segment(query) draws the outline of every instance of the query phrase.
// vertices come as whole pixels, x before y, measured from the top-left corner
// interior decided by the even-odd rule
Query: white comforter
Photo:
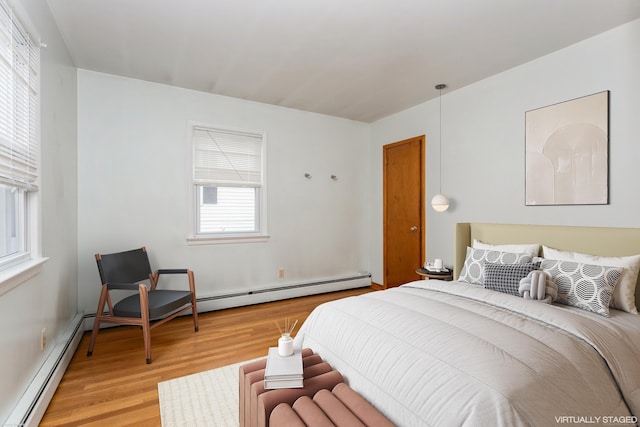
[[[463,283],[429,280],[409,283],[401,287],[323,304],[313,311],[300,330],[297,339],[302,346],[311,348],[343,374],[347,382],[399,426],[495,426],[581,424],[635,424],[640,413],[640,316],[612,310],[610,318],[564,306],[554,306],[499,293]]]

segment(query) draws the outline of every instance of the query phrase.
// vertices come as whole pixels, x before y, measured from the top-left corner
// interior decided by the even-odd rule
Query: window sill
[[[5,294],[26,281],[41,273],[42,265],[50,258],[42,257],[35,259],[31,259],[27,261],[3,271],[0,272],[0,295]]]
[[[215,237],[207,236],[187,236],[187,243],[189,246],[204,245],[227,244],[242,243],[253,243],[264,242],[268,241],[269,237],[268,235],[255,235],[245,236],[238,235],[234,236]]]

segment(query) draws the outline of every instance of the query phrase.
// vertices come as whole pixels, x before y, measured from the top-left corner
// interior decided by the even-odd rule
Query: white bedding
[[[640,414],[640,316],[612,310],[610,318],[569,307],[549,305],[487,290],[481,287],[458,282],[422,280],[384,291],[374,292],[324,304],[315,309],[302,326],[297,338],[299,344],[310,348],[343,374],[347,382],[399,426],[481,426],[552,425],[574,421],[595,421],[612,424],[636,423],[635,414]]]

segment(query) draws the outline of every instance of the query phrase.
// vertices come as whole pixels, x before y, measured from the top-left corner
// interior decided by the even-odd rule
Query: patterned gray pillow
[[[586,264],[576,262],[544,259],[541,264],[540,269],[551,275],[555,280],[558,287],[558,298],[556,302],[567,305],[573,306],[609,317],[609,303],[616,285],[622,275],[623,268]]]
[[[484,267],[484,288],[516,296],[520,296],[519,291],[519,286],[521,279],[527,277],[530,272],[537,269],[538,265],[534,263],[512,264],[500,264],[485,262]]]
[[[465,262],[458,280],[473,284],[483,285],[484,281],[484,263],[487,262],[503,264],[512,264],[529,263],[533,260],[530,255],[522,253],[500,252],[500,251],[477,249],[467,247]]]

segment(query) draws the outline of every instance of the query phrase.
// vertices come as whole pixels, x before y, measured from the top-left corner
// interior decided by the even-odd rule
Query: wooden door
[[[384,265],[384,288],[394,287],[421,278],[414,271],[424,263],[425,232],[424,227],[424,175],[424,143],[425,137],[421,136],[383,146],[383,230],[384,247],[383,251]]]

